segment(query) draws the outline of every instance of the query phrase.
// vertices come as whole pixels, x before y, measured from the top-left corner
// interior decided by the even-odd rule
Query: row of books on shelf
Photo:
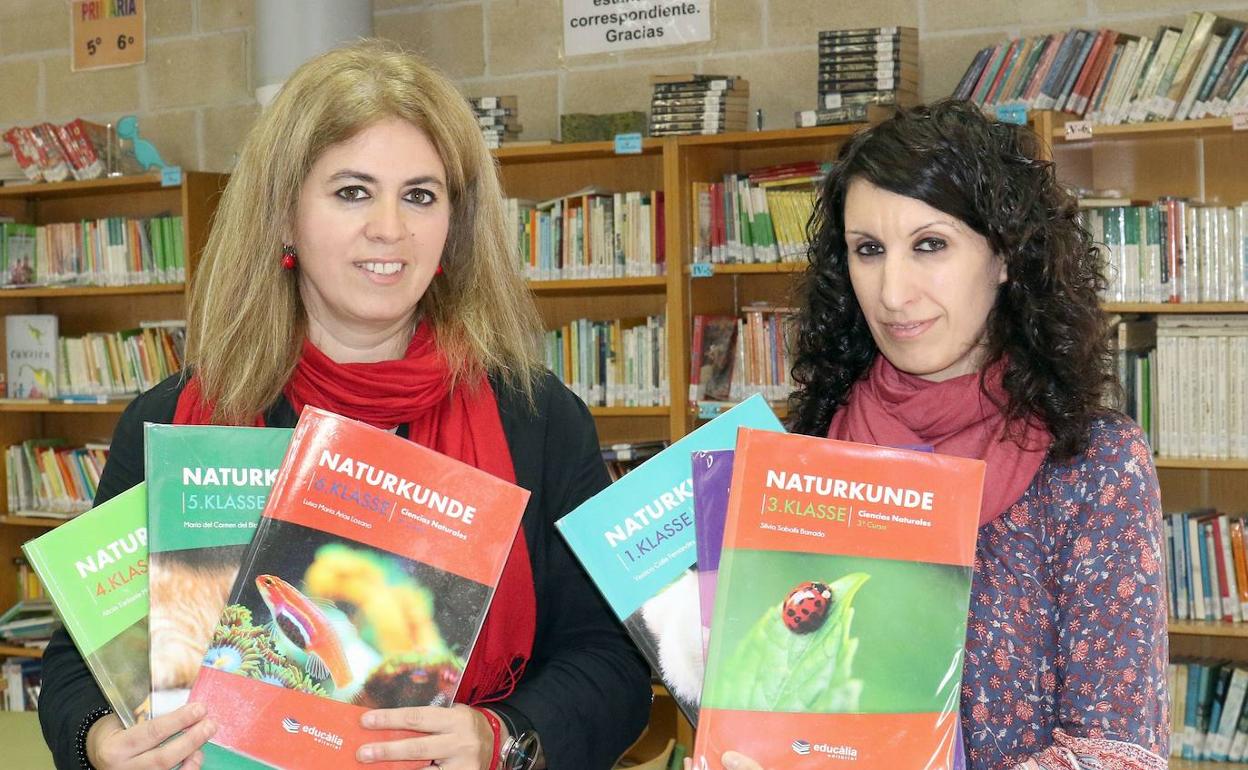
[[[1117,323],[1117,365],[1124,399],[1115,405],[1141,425],[1158,455],[1169,458],[1212,459],[1248,459],[1248,395],[1243,386],[1243,372],[1248,370],[1248,316],[1224,315],[1192,315],[1147,319],[1119,319]]]
[[[1248,203],[1232,206],[1206,205],[1175,197],[1165,197],[1154,203],[1120,202],[1124,205],[1089,205],[1082,208],[1082,214],[1095,242],[1104,246],[1108,283],[1102,299],[1111,302],[1248,302]]]
[[[522,271],[531,280],[590,279],[663,275],[665,271],[664,195],[662,191],[605,192],[596,188],[588,188],[572,194],[541,202],[508,198],[507,209],[511,232],[515,234]]]
[[[691,343],[689,398],[691,404],[712,401],[738,402],[757,394],[772,402],[784,400],[795,387],[791,373],[794,361],[790,342],[794,309],[766,304],[745,305],[739,316],[698,314],[694,316]]]
[[[1167,568],[1170,616],[1182,620],[1241,622],[1248,620],[1248,566],[1246,558],[1245,514],[1230,515],[1212,510],[1167,513],[1165,522]]]
[[[692,184],[693,240],[692,258],[694,262],[729,263],[768,263],[801,261],[805,256],[809,245],[806,226],[814,209],[819,185],[829,166],[812,161],[763,168],[744,174],[728,174],[719,182],[696,182]]]
[[[6,395],[12,399],[54,399],[95,403],[132,396],[149,389],[167,377],[181,370],[185,352],[185,321],[143,321],[139,328],[112,332],[94,332],[78,337],[60,336],[58,317],[50,314],[35,315],[10,315],[5,317],[6,349]]]
[[[1221,762],[1242,762],[1248,759],[1248,669],[1225,661],[1188,661],[1168,664],[1167,674],[1171,703],[1170,756],[1189,760]]]
[[[140,218],[113,217],[36,226],[8,221],[0,223],[0,285],[9,286],[70,284],[75,285],[133,285],[182,282],[186,275],[186,261],[181,216],[165,216]]]
[[[1163,25],[1151,37],[1126,34],[1110,29],[1080,29],[1007,41],[979,50],[952,95],[985,106],[1064,111],[1104,125],[1217,117],[1248,107],[1248,42],[1244,22],[1220,17],[1213,13],[1191,11],[1181,28]]]
[[[544,334],[543,347],[546,366],[589,406],[667,406],[671,404],[668,371],[668,353],[665,318],[659,314],[634,321],[578,319]]]
[[[46,438],[29,440],[7,447],[5,454],[5,474],[9,515],[18,517],[69,518],[91,508],[108,454],[108,443],[94,442],[81,447],[67,446],[63,440]]]

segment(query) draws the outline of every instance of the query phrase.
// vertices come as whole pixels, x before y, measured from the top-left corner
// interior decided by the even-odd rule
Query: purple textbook
[[[709,639],[711,619],[713,612],[715,590],[733,467],[734,450],[709,450],[691,452],[693,469],[692,478],[694,505],[694,527],[703,647],[704,657]]]

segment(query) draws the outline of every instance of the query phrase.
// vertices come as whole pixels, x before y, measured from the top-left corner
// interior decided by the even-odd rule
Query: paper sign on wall
[[[710,40],[711,20],[710,0],[563,0],[564,20],[564,53],[568,56],[601,53],[611,53],[643,48],[675,46]]]
[[[145,61],[145,0],[71,0],[71,35],[73,47],[72,71],[79,71],[137,64]]]

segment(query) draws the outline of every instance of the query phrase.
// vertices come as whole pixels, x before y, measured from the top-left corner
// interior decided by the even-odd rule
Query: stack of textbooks
[[[1158,318],[1156,357],[1151,388],[1160,407],[1156,416],[1158,441],[1155,448],[1161,456],[1182,458],[1248,459],[1248,393],[1244,386],[1243,373],[1248,370],[1248,315],[1188,315]]]
[[[132,219],[117,217],[36,226],[18,223],[0,223],[0,285],[10,286],[67,284],[76,285],[126,285],[181,282],[186,278],[182,219],[179,215]]]
[[[797,112],[796,126],[806,127],[867,121],[871,108],[889,109],[917,104],[919,99],[918,30],[912,27],[882,27],[861,29],[827,30],[819,32],[818,100],[816,109]]]
[[[542,202],[515,199],[507,199],[508,228],[515,236],[522,273],[530,280],[594,279],[664,275],[665,269],[664,195],[662,191],[606,192],[593,187]]]
[[[363,730],[359,718],[366,709],[449,704],[453,701],[520,523],[530,493],[504,480],[381,430],[309,406],[294,429],[146,425],[146,481],[22,547],[105,695],[127,727],[190,702],[202,702],[220,727],[205,749],[207,766],[337,769],[365,743],[410,737],[410,732]]]
[[[1110,29],[1074,29],[1054,34],[1011,40],[979,50],[954,92],[954,98],[967,99],[988,108],[1047,109],[1068,112],[1102,125],[1226,116],[1248,106],[1248,38],[1245,34],[1245,22],[1223,18],[1210,12],[1189,12],[1182,27],[1160,26],[1151,37],[1126,34]]]
[[[32,650],[45,649],[52,634],[60,625],[55,616],[53,605],[47,598],[22,599],[0,615],[0,642],[7,646],[20,647]]]
[[[718,75],[677,74],[652,76],[653,93],[651,108],[649,132],[651,136],[715,134],[748,130],[749,86],[746,80],[736,76]]]
[[[1123,199],[1102,199],[1082,202],[1086,224],[1105,255],[1108,284],[1102,299],[1109,302],[1248,302],[1248,203],[1233,207],[1201,204],[1169,195],[1153,203]]]
[[[5,454],[5,472],[9,516],[66,519],[91,508],[107,456],[108,445],[98,441],[79,447],[68,446],[65,441],[57,439],[33,439],[7,447]]]
[[[805,259],[809,246],[806,225],[814,209],[818,188],[827,173],[828,165],[810,161],[761,168],[747,173],[725,174],[721,182],[694,182],[692,186],[693,263],[755,263],[800,262]]]
[[[570,389],[589,406],[617,407],[670,406],[665,319],[661,314],[635,320],[617,319],[606,322],[580,318],[544,334],[543,347],[546,366]]]
[[[104,126],[77,119],[65,124],[43,123],[27,127],[14,126],[3,133],[0,137],[9,148],[25,176],[32,182],[44,181],[55,182],[97,178],[104,175],[106,168],[104,155],[108,144],[108,129]]]
[[[788,435],[760,397],[753,397],[700,427],[561,519],[556,525],[697,732],[695,767],[720,770],[724,750],[741,750],[767,767],[806,767],[808,761],[848,761],[865,770],[926,766],[961,767],[957,714],[984,462],[931,453]],[[920,648],[892,644],[900,635],[924,639]]]
[[[1171,757],[1197,761],[1226,762],[1242,762],[1248,758],[1248,669],[1225,662],[1207,660],[1173,663],[1168,666],[1168,680],[1171,697]]]
[[[518,114],[518,100],[516,96],[485,96],[470,98],[469,100],[486,144],[491,149],[497,149],[503,146],[506,142],[518,139],[522,130]]]
[[[758,303],[744,306],[739,316],[698,314],[694,316],[691,341],[690,404],[705,406],[706,402],[736,402],[758,393],[771,402],[782,401],[795,387],[791,372],[794,361],[791,342],[794,308]]]
[[[613,482],[618,480],[626,474],[670,446],[670,442],[666,440],[654,440],[617,443],[601,447],[602,456]]]

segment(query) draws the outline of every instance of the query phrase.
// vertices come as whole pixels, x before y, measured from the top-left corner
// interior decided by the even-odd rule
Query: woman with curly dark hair
[[[1156,475],[1146,438],[1131,420],[1102,406],[1114,383],[1104,315],[1096,294],[1104,283],[1099,257],[1078,217],[1076,201],[1056,183],[1052,164],[1038,159],[1038,139],[1025,128],[991,121],[968,103],[946,101],[904,112],[855,136],[843,148],[824,185],[811,226],[812,244],[798,320],[792,427],[795,432],[882,445],[928,445],[938,452],[984,459],[987,463],[961,691],[961,723],[968,767],[978,770],[1110,767],[1165,768],[1168,749],[1167,647],[1162,522]],[[730,770],[757,768],[755,763],[731,752],[724,760]]]

